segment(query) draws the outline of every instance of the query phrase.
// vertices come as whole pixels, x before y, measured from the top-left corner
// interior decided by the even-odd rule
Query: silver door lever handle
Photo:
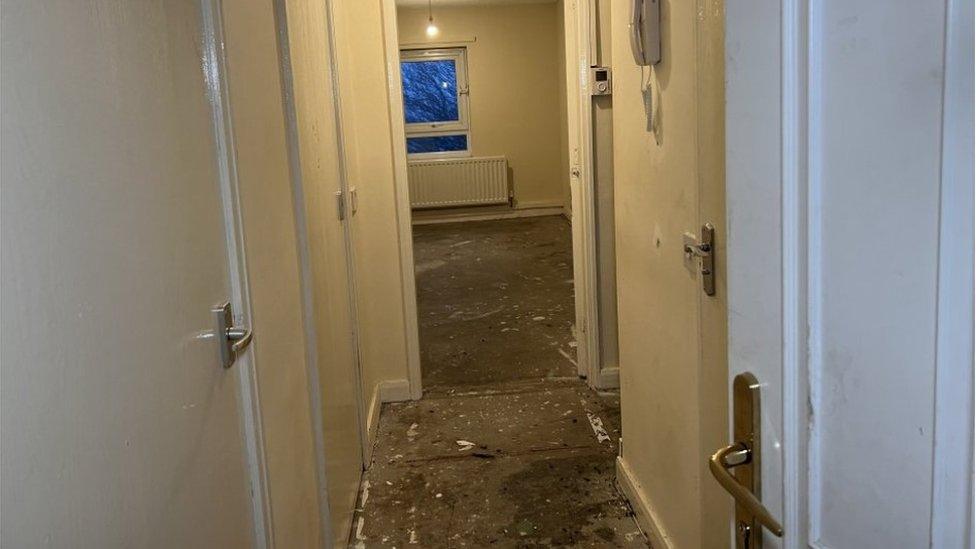
[[[235,354],[240,352],[250,344],[253,337],[251,329],[236,327],[228,328],[226,334],[228,340],[233,342],[232,346],[232,350]]]
[[[214,334],[218,349],[218,358],[223,368],[230,368],[236,360],[238,355],[252,342],[253,334],[251,329],[243,327],[234,326],[231,306],[229,302],[225,302],[213,307],[212,312],[214,319]]]

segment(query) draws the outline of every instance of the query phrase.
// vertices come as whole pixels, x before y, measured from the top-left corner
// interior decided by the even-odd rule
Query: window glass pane
[[[453,135],[422,137],[411,137],[407,139],[407,146],[408,154],[440,152],[466,151],[468,147],[466,134]]]
[[[401,61],[401,70],[403,89],[405,117],[407,123],[420,123],[454,121],[459,120],[457,89],[457,73],[454,60],[432,60],[428,61]]]

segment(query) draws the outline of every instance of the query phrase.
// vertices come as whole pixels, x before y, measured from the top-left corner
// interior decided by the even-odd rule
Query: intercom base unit
[[[602,96],[611,95],[612,91],[611,76],[611,69],[608,67],[591,67],[590,72],[590,94],[593,96]]]

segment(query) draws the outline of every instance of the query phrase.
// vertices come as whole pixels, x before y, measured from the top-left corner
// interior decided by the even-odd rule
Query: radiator
[[[507,161],[505,157],[493,157],[459,158],[410,161],[408,165],[408,178],[411,208],[415,209],[453,207],[474,205],[509,204],[509,196],[507,178]]]

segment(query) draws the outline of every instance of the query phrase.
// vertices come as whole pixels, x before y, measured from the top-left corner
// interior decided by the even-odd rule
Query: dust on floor
[[[366,473],[350,540],[353,547],[648,547],[627,505],[614,486],[614,464],[620,432],[618,393],[592,391],[576,376],[573,311],[571,243],[567,221],[554,217],[416,227],[415,231],[422,354],[425,394],[421,401],[384,405],[370,467]]]

